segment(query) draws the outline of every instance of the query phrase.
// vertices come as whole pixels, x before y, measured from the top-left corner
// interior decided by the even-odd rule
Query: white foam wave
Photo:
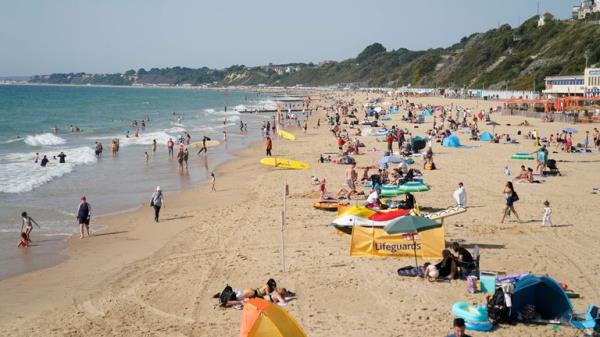
[[[235,107],[232,109],[228,109],[228,111],[211,109],[204,109],[205,112],[211,115],[224,116],[230,116],[237,115],[240,113],[237,111],[235,111]]]
[[[185,128],[177,126],[170,128],[165,130],[165,132],[170,133],[178,133],[185,132],[186,130]]]
[[[42,167],[32,161],[36,153],[12,153],[0,156],[0,170],[3,174],[0,177],[0,192],[7,193],[21,193],[31,191],[54,179],[58,178],[73,171],[76,166],[95,163],[97,160],[92,149],[88,147],[77,147],[79,148],[63,149],[66,156],[66,163],[62,164],[52,158],[60,152],[46,153],[50,161],[46,167]]]
[[[51,133],[43,133],[45,134],[32,135],[26,136],[24,142],[31,146],[44,146],[61,145],[66,143],[66,140]]]
[[[12,139],[7,140],[1,143],[5,144],[8,144],[20,141],[24,141],[24,138],[14,138]]]
[[[129,138],[123,137],[119,137],[120,146],[139,145],[151,145],[155,138],[158,144],[165,144],[171,137],[174,141],[175,137],[163,131],[154,132],[142,133],[137,137],[130,136]]]

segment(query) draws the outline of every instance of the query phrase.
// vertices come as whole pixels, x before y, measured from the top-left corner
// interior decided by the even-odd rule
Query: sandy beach
[[[219,308],[212,296],[227,284],[240,288],[256,288],[272,277],[280,284],[297,293],[298,297],[284,306],[310,336],[445,336],[452,327],[451,305],[460,300],[480,304],[485,304],[485,294],[467,294],[466,282],[432,283],[416,278],[401,278],[396,270],[413,262],[407,258],[358,258],[349,256],[350,236],[337,234],[330,224],[336,214],[313,209],[315,198],[302,197],[318,189],[311,182],[311,176],[328,179],[327,190],[335,192],[344,186],[345,165],[318,162],[319,154],[337,151],[336,140],[327,128],[324,109],[318,109],[310,119],[306,135],[298,128],[288,129],[297,136],[296,142],[274,139],[273,155],[308,162],[312,167],[307,170],[275,170],[258,164],[264,153],[264,143],[257,143],[237,153],[237,157],[217,168],[216,193],[211,193],[205,184],[174,195],[167,195],[161,222],[155,224],[150,206],[144,205],[133,212],[95,219],[96,224],[106,225],[106,230],[83,240],[74,237],[69,240],[68,260],[52,267],[0,281],[0,336],[238,336],[242,311]],[[523,273],[547,274],[580,294],[582,298],[572,300],[576,312],[584,311],[590,303],[600,303],[600,257],[595,254],[600,232],[595,223],[600,195],[591,194],[593,187],[600,187],[600,154],[582,154],[550,153],[550,158],[556,159],[563,176],[545,178],[542,184],[515,184],[521,200],[515,205],[524,223],[512,221],[500,224],[504,202],[503,187],[507,180],[503,168],[508,165],[515,175],[522,162],[509,160],[512,153],[535,150],[534,142],[518,136],[519,145],[468,141],[468,134],[459,134],[465,148],[445,148],[435,142],[433,149],[438,170],[424,171],[424,180],[433,187],[430,192],[415,195],[420,206],[443,208],[453,205],[452,193],[458,182],[463,182],[469,194],[468,212],[446,219],[444,225],[447,242],[459,241],[467,247],[481,246],[481,270]],[[495,132],[512,134],[537,130],[544,137],[571,125],[528,119],[530,127],[516,126],[526,118],[493,114],[492,119],[500,123]],[[553,332],[550,325],[532,326],[501,326],[488,336],[571,336],[575,331],[565,327]],[[408,99],[421,104],[460,106],[478,111],[502,105],[501,101],[481,101],[425,97]],[[280,215],[284,183],[290,184],[285,232],[287,272],[280,271]],[[362,136],[367,149],[378,149],[355,157],[359,166],[374,164],[383,154],[385,145],[376,141],[376,137]],[[337,92],[335,97],[347,101],[352,97],[361,116],[364,102],[381,94]],[[414,125],[395,120],[383,123],[408,128],[416,135],[423,135],[433,124],[429,116],[425,124]],[[542,228],[541,221],[544,199],[552,202],[554,228]],[[575,140],[580,141],[585,131],[594,129],[595,124],[580,124]],[[336,102],[324,97],[312,104],[328,106]],[[200,169],[200,159],[193,158],[191,169]],[[482,126],[481,131],[491,131],[490,127]],[[322,125],[316,129],[317,117]]]

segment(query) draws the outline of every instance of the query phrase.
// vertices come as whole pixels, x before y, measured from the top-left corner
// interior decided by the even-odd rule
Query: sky
[[[325,60],[341,60],[354,57],[368,45],[378,41],[389,49],[406,48],[416,50],[449,46],[472,33],[485,31],[505,23],[516,26],[537,13],[538,0],[372,0],[368,1],[308,0],[297,1],[279,0],[56,0],[0,0],[0,76],[30,75],[63,72],[81,72],[96,73],[123,72],[129,69],[177,66],[222,68],[235,64],[251,66],[271,63],[304,62],[317,62]],[[541,12],[550,12],[559,18],[568,18],[575,0],[541,0]]]

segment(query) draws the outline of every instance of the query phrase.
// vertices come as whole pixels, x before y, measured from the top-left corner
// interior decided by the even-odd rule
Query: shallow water
[[[61,258],[57,254],[65,247],[64,241],[67,236],[77,232],[74,215],[81,195],[86,195],[95,215],[111,213],[134,208],[147,201],[158,184],[167,196],[171,193],[197,185],[199,181],[207,179],[215,166],[232,157],[231,153],[257,139],[259,124],[270,116],[241,115],[233,110],[234,106],[243,104],[247,106],[271,104],[269,98],[250,92],[229,92],[227,99],[228,111],[224,111],[225,98],[222,91],[161,88],[67,87],[38,86],[0,86],[0,278],[40,267],[40,252],[52,255],[44,260],[54,263]],[[222,142],[220,146],[209,149],[209,156],[197,156],[194,149],[190,150],[189,173],[180,174],[176,160],[168,159],[166,142],[169,138],[175,138],[187,131],[196,142],[205,135]],[[20,230],[20,214],[26,210],[43,228],[34,228],[33,237],[44,238],[26,253],[15,248]],[[118,137],[121,146],[117,157],[110,156],[110,141]],[[33,162],[36,154],[47,155],[50,160],[47,168]],[[94,152],[94,142],[102,142],[104,149],[102,157],[97,159]],[[140,120],[150,117],[145,128],[131,126],[132,119]],[[62,151],[67,155],[66,163],[62,164],[52,158]],[[248,124],[248,135],[240,133],[239,126],[240,120]],[[151,146],[153,138],[158,142],[157,152],[152,155]],[[79,127],[82,132],[68,132],[71,125]],[[223,131],[228,132],[228,143],[223,143]],[[143,152],[149,152],[150,160],[146,165]],[[58,133],[51,132],[54,127],[60,129]]]

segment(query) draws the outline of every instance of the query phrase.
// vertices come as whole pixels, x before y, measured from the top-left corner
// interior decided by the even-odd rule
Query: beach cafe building
[[[568,96],[583,96],[587,97],[600,95],[600,68],[586,68],[583,75],[557,76],[550,76],[545,78],[545,90],[543,91],[544,95],[550,98],[556,98]]]
[[[574,75],[572,76],[551,76],[545,78],[545,90],[543,91],[544,95],[553,97],[574,96],[584,96],[585,92],[585,75]]]

